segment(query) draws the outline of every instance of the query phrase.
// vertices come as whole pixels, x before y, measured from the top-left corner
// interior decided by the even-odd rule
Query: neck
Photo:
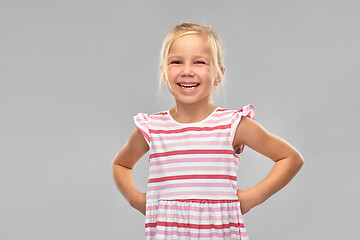
[[[216,108],[217,107],[212,104],[212,102],[207,102],[203,103],[199,102],[198,103],[186,104],[178,102],[176,102],[176,106],[170,110],[170,113],[173,118],[177,121],[181,123],[186,123],[197,122],[201,121],[211,114]]]

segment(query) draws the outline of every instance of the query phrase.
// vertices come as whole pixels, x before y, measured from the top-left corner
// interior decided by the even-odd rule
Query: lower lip
[[[178,86],[183,92],[188,93],[192,93],[196,91],[199,86],[199,85],[195,87],[188,88],[184,88],[179,85]]]

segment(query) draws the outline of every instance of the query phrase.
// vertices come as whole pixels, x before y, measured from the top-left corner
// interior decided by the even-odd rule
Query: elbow
[[[113,160],[112,164],[111,162],[110,170],[111,174],[115,175],[116,171],[120,165],[115,162],[115,160]]]
[[[304,160],[302,156],[298,151],[294,157],[293,156],[294,163],[298,169],[299,170],[301,169],[304,164]]]
[[[115,166],[114,162],[113,164],[112,162],[110,169],[110,173],[113,174],[114,174]]]

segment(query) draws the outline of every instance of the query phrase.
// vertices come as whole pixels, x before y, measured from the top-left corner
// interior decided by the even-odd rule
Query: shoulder
[[[168,110],[163,110],[165,111],[162,111],[150,114],[149,116],[150,118],[154,118],[166,116],[170,113],[169,112]]]
[[[232,118],[238,110],[229,109],[229,108],[218,107],[214,113],[213,116],[216,117],[223,118],[221,119],[228,118]]]
[[[253,105],[252,104],[248,104],[239,109],[233,109],[218,107],[217,112],[219,113],[223,113],[224,115],[228,115],[234,117],[241,116],[241,115],[250,117],[251,118],[255,120],[255,109]]]
[[[149,144],[150,144],[150,134],[151,130],[150,129],[155,126],[153,125],[158,125],[157,123],[161,122],[167,119],[168,118],[167,113],[169,112],[165,111],[161,111],[163,112],[159,112],[151,114],[143,113],[139,113],[134,116],[134,121],[136,126],[142,134],[146,139]]]
[[[148,122],[152,119],[158,119],[168,115],[168,111],[160,111],[162,112],[151,113],[153,114],[143,113],[141,112],[136,114],[134,117],[135,122],[143,123],[147,123]]]
[[[252,104],[248,104],[239,109],[235,110],[230,110],[232,114],[231,119],[231,137],[233,144],[234,148],[237,149],[243,145],[244,145],[244,137],[245,139],[252,130],[250,129],[253,128],[255,124],[256,126],[255,117],[255,109],[253,105]]]
[[[148,119],[152,119],[150,118],[160,116],[164,116],[168,115],[168,110],[163,110],[165,111],[161,111],[149,114],[147,113],[141,112],[136,114],[135,116],[141,118]]]
[[[251,104],[249,104],[244,106],[238,110],[234,111],[234,115],[238,115],[239,117],[244,116],[248,117],[254,120],[255,120],[255,109],[253,105]]]

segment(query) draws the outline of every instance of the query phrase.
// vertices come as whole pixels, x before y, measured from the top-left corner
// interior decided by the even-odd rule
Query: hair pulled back
[[[211,28],[205,25],[192,23],[182,23],[177,25],[168,33],[163,42],[162,47],[160,54],[160,65],[162,69],[162,73],[160,79],[159,86],[159,90],[161,89],[161,85],[164,80],[168,85],[167,68],[167,62],[168,56],[172,43],[177,39],[185,35],[194,34],[198,34],[204,37],[209,48],[211,52],[211,61],[215,68],[216,75],[222,76],[222,72],[220,67],[224,65],[223,48],[220,36]]]

